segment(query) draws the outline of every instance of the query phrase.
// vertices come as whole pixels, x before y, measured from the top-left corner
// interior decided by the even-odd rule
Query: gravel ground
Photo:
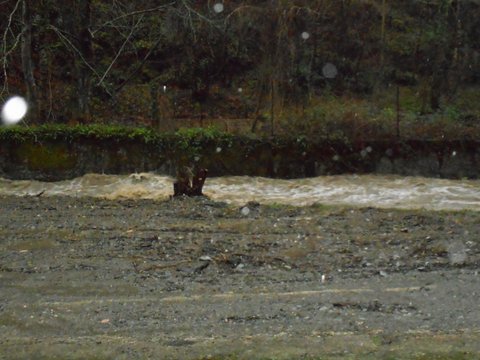
[[[87,198],[53,197],[0,197],[0,358],[11,359],[133,359],[138,358],[177,359],[345,359],[403,358],[414,359],[480,359],[480,275],[480,213],[362,208],[265,206],[254,203],[236,207],[202,198],[157,202],[144,200],[112,201]]]

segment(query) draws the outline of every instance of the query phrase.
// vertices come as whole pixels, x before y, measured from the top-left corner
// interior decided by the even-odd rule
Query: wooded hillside
[[[73,0],[7,0],[0,2],[1,62],[1,101],[13,94],[26,94],[32,107],[27,123],[118,123],[154,126],[161,129],[178,126],[186,118],[204,120],[234,118],[249,119],[247,127],[257,131],[262,126],[273,133],[275,125],[287,129],[295,122],[294,131],[308,132],[310,128],[301,121],[323,120],[354,121],[356,117],[393,120],[402,111],[402,118],[443,115],[456,121],[477,121],[480,113],[478,91],[480,84],[480,4],[478,0],[440,0],[404,1],[382,0],[243,1]]]

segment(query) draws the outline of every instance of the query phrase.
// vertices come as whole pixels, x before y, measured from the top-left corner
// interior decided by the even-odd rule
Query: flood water
[[[286,204],[299,206],[319,203],[332,205],[365,206],[388,208],[402,208],[407,209],[424,208],[432,210],[452,209],[457,210],[465,209],[480,210],[480,180],[452,180],[416,177],[369,175],[340,175],[288,180],[241,176],[231,177],[208,178],[203,191],[210,199],[241,205],[251,201],[267,204]],[[98,197],[110,199],[153,199],[158,200],[167,199],[173,192],[173,178],[149,173],[126,175],[112,175],[88,174],[79,178],[57,182],[44,182],[23,180],[19,181],[0,179],[0,195],[34,196],[39,195],[43,196],[62,195],[77,197]]]

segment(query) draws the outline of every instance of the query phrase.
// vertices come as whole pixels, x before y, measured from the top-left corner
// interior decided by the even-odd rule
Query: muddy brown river
[[[294,180],[279,180],[240,177],[208,179],[205,189],[208,198],[183,198],[171,200],[172,179],[151,174],[135,174],[128,176],[87,175],[81,178],[55,183],[0,180],[0,359],[476,359],[480,358],[480,194],[479,182],[376,176],[344,176]]]
[[[463,209],[480,210],[480,180],[452,180],[415,177],[368,175],[340,175],[301,179],[286,180],[243,176],[211,178],[206,182],[204,193],[213,200],[240,205],[252,200],[263,204],[279,204],[301,206],[319,203],[333,205],[360,206],[412,209],[422,208],[434,210],[459,210]],[[127,175],[111,175],[89,174],[79,178],[59,182],[13,181],[0,178],[0,195],[35,195],[40,193],[44,196],[59,195],[78,197],[95,197],[111,199],[144,199],[165,200],[171,195],[173,179],[169,177],[156,175],[152,173],[142,173]]]

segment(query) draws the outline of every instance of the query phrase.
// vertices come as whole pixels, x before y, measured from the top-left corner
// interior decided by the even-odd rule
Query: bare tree
[[[2,89],[0,92],[0,96],[7,92],[8,92],[8,59],[12,52],[13,53],[18,46],[21,40],[21,31],[15,37],[13,43],[9,49],[8,38],[9,33],[13,33],[12,26],[16,12],[21,8],[22,4],[22,0],[17,0],[14,7],[9,14],[7,22],[3,33],[2,42],[2,52],[3,54],[1,59],[2,63],[2,68],[3,82]]]
[[[37,117],[39,109],[37,98],[37,90],[36,81],[34,75],[34,62],[32,58],[32,23],[31,6],[32,0],[23,0],[22,7],[22,19],[23,23],[21,49],[22,66],[27,92],[27,98],[29,102],[32,114]]]
[[[90,99],[92,72],[89,64],[93,64],[93,53],[92,38],[90,30],[91,12],[91,0],[75,0],[71,2],[74,8],[64,9],[68,25],[68,30],[72,35],[72,42],[78,51],[78,56],[74,56],[74,69],[76,85],[76,100],[73,113],[74,117],[81,122],[88,122],[91,116],[89,103]]]

